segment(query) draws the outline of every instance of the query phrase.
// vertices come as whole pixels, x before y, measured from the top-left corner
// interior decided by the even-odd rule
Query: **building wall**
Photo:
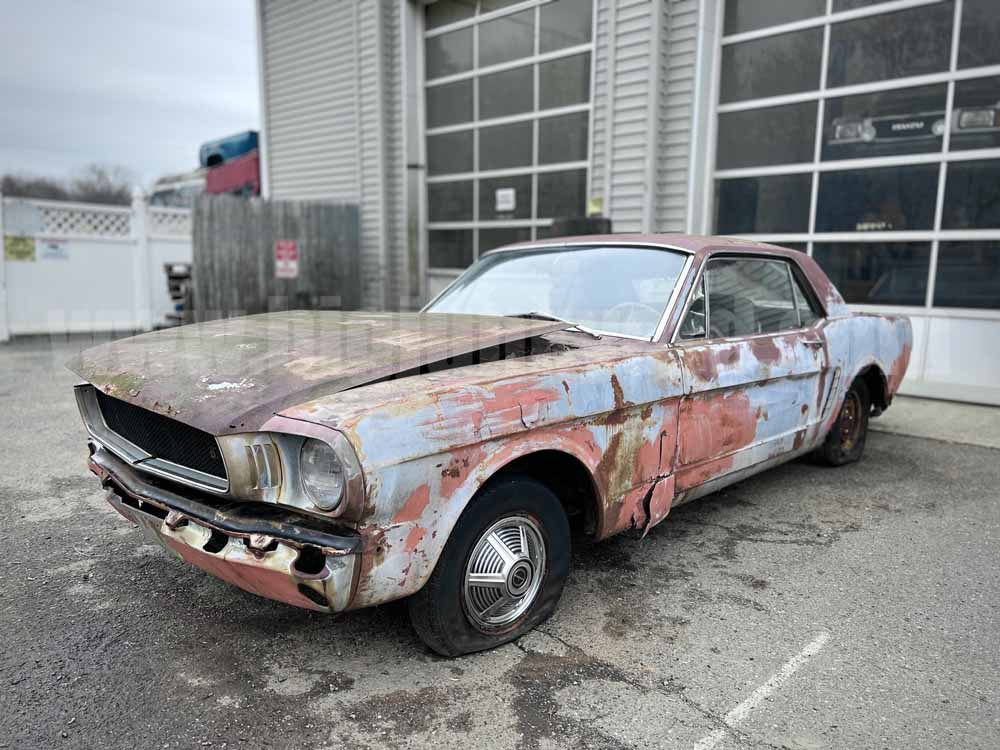
[[[407,190],[408,134],[421,140],[419,103],[408,95],[405,65],[420,69],[421,43],[407,47],[404,24],[423,13],[423,5],[413,0],[338,0],[327,3],[291,3],[280,0],[258,0],[266,178],[269,196],[278,199],[332,199],[358,201],[361,207],[363,300],[366,307],[397,309],[419,305],[422,263],[418,253],[424,242],[419,203]],[[698,0],[594,0],[593,117],[590,138],[589,198],[600,199],[617,232],[688,229],[688,154],[691,142],[698,13]]]
[[[400,4],[394,0],[336,0],[332,2],[291,3],[280,0],[257,0],[261,58],[261,82],[267,198],[297,200],[334,200],[358,202],[361,210],[363,307],[374,309],[395,309],[408,295],[408,256],[405,245],[405,213],[402,202],[405,167],[401,83]]]

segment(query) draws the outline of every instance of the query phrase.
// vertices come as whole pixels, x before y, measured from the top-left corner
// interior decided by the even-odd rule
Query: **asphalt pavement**
[[[0,347],[0,547],[4,554],[0,598],[0,748],[646,748],[790,748],[998,748],[1000,736],[1000,449],[898,433],[921,419],[896,419],[893,433],[872,432],[863,462],[836,470],[799,460],[680,508],[642,541],[621,537],[575,550],[571,578],[556,615],[537,632],[494,651],[453,660],[438,658],[416,639],[401,603],[334,618],[255,598],[172,559],[111,510],[85,466],[85,436],[70,392],[75,379],[61,364],[80,343],[35,340]],[[978,414],[995,428],[1000,409]]]

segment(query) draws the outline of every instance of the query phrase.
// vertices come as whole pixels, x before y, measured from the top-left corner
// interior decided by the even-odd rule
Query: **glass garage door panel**
[[[810,194],[812,177],[808,174],[794,174],[721,180],[717,184],[717,202],[716,225],[718,233],[724,234],[792,233],[808,231]]]
[[[817,243],[814,247],[814,257],[848,302],[854,304],[905,305],[923,305],[926,298],[931,248],[931,243]]]
[[[554,218],[582,217],[586,210],[590,144],[593,0],[437,0],[424,8],[426,200],[428,263],[429,269],[462,269],[483,253],[502,244],[545,237]]]
[[[953,2],[935,4],[834,24],[831,28],[827,87],[836,87],[946,71],[949,64],[954,13]]]
[[[740,33],[799,20],[824,14],[827,0],[725,0],[725,21],[723,33],[727,35]]]
[[[816,232],[933,230],[939,170],[938,164],[922,164],[910,166],[829,172],[820,174],[816,222]]]
[[[720,114],[718,123],[717,166],[721,169],[812,162],[814,151],[817,102],[804,102],[789,105],[748,110]]]
[[[823,160],[861,159],[941,151],[946,127],[947,84],[936,84],[930,86],[896,89],[852,96],[829,98],[825,105],[822,153]]]
[[[720,101],[724,103],[795,93],[817,88],[819,84],[823,36],[822,29],[817,28],[758,39],[724,47],[722,54],[721,87]]]
[[[1000,310],[1000,241],[984,241],[980,242],[942,242],[939,249],[934,298],[934,305],[944,307],[955,307]]]

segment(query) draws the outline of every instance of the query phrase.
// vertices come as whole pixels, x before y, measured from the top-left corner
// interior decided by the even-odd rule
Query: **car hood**
[[[318,311],[300,311],[266,314],[188,325],[111,342],[86,350],[67,363],[69,369],[108,394],[218,435],[257,429],[280,409],[367,383],[420,366],[486,348],[567,328],[565,323],[502,317],[429,313],[385,313]]]

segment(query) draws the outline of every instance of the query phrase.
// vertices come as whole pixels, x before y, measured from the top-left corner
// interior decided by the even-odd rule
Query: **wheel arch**
[[[588,538],[595,538],[600,522],[601,502],[599,489],[592,473],[585,463],[571,453],[557,449],[545,449],[523,454],[498,467],[480,486],[469,502],[474,502],[476,497],[487,487],[503,478],[515,475],[527,477],[547,487],[560,501],[573,529]]]

